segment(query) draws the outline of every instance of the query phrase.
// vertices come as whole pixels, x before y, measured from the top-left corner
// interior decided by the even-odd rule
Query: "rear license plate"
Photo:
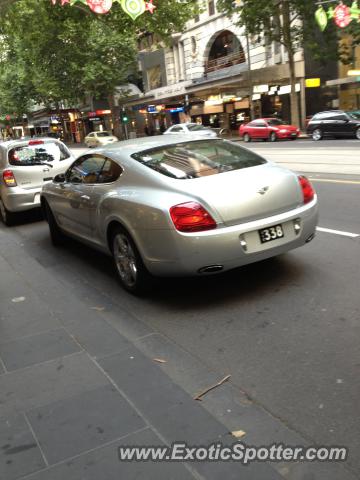
[[[280,224],[273,226],[258,230],[261,243],[265,243],[276,239],[284,237],[284,234],[283,229],[281,224]]]

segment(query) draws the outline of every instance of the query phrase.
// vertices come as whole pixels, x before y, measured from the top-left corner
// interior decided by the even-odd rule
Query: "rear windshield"
[[[235,170],[257,166],[266,163],[266,160],[254,153],[238,145],[222,140],[217,140],[211,141],[207,140],[205,141],[185,142],[159,147],[134,154],[131,156],[136,160],[142,163],[148,167],[159,172],[164,175],[178,179],[189,179],[212,175]]]
[[[97,132],[97,136],[100,137],[105,137],[110,136],[109,132],[103,131],[101,132]]]
[[[64,160],[70,157],[70,153],[65,146],[59,143],[54,143],[51,142],[47,143],[17,146],[9,150],[8,154],[9,164],[16,166],[26,166],[43,164],[56,162],[59,161]]]
[[[207,130],[209,129],[200,124],[188,124],[187,126],[189,131],[194,131]]]

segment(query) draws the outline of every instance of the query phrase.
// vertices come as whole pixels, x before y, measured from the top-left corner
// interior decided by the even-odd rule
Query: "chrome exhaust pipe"
[[[211,265],[203,267],[198,270],[198,273],[215,273],[220,271],[223,270],[223,266],[221,265]]]

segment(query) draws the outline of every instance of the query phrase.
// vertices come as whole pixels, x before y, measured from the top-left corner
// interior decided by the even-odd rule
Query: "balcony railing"
[[[207,73],[215,71],[245,62],[245,57],[244,52],[240,51],[239,52],[233,53],[216,59],[210,60],[205,63],[205,73]]]

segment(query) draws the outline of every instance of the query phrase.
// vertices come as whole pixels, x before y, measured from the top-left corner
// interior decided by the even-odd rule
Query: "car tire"
[[[45,201],[43,205],[44,207],[44,215],[47,221],[49,228],[50,236],[52,244],[57,247],[65,243],[66,237],[58,225],[49,205],[46,201]]]
[[[15,217],[15,213],[9,211],[5,206],[1,198],[0,199],[0,216],[3,222],[6,226],[10,226],[13,224]]]
[[[269,140],[270,142],[274,142],[277,141],[277,137],[275,132],[271,132],[269,136]]]
[[[129,292],[136,295],[144,293],[147,291],[150,285],[151,276],[144,264],[140,254],[133,240],[128,232],[120,226],[119,226],[114,229],[111,238],[111,246],[114,263],[118,278],[123,288]]]
[[[360,127],[358,127],[355,133],[356,138],[359,140],[360,140]]]
[[[251,138],[249,134],[247,133],[245,133],[243,137],[244,142],[248,142],[247,143],[251,142]]]
[[[312,138],[314,141],[318,141],[322,140],[323,136],[323,133],[321,129],[319,128],[317,128],[313,130],[312,134]]]

